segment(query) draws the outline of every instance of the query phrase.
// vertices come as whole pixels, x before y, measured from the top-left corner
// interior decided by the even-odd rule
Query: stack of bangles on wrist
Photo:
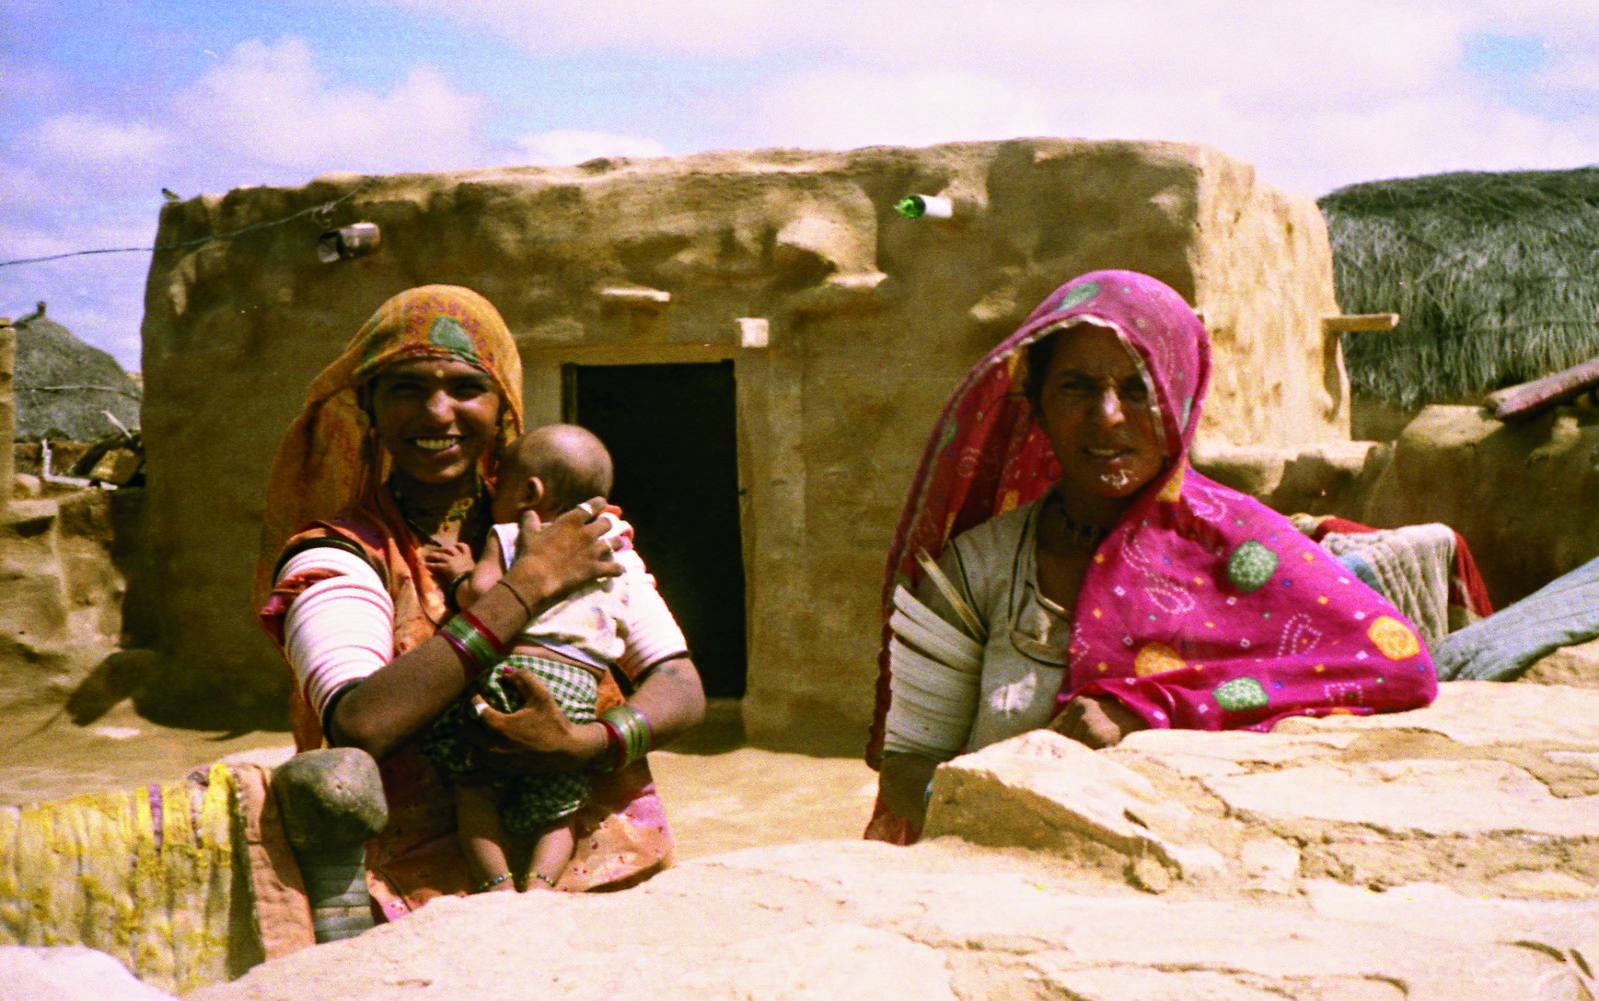
[[[475,616],[468,610],[463,610],[444,624],[439,633],[452,647],[461,661],[469,683],[473,681],[485,670],[503,658],[507,652],[507,647]]]
[[[624,704],[607,710],[598,716],[598,721],[606,730],[606,749],[596,760],[595,771],[606,774],[617,771],[644,757],[650,749],[653,737],[648,719],[641,711],[629,705]]]

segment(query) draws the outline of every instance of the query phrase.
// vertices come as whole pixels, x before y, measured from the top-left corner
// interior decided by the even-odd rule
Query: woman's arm
[[[902,752],[884,752],[879,777],[879,796],[883,806],[919,830],[924,825],[927,803],[927,789],[940,762],[920,755]]]
[[[473,700],[490,735],[483,748],[487,766],[494,771],[517,773],[571,772],[597,765],[608,749],[605,728],[601,723],[574,724],[567,718],[541,681],[525,667],[507,676],[506,680],[521,692],[526,702],[514,713],[499,713],[476,696]],[[678,656],[655,665],[642,678],[627,704],[644,714],[650,725],[651,747],[659,749],[699,726],[704,717],[704,694],[698,673],[687,656]]]
[[[381,759],[421,729],[463,692],[471,678],[448,640],[436,635],[380,668],[340,698],[329,717],[331,743],[359,747]],[[497,584],[479,599],[471,613],[498,638],[513,636],[540,606],[582,583],[620,572],[606,544],[597,540],[608,526],[597,522],[581,507],[548,523],[542,530],[525,526],[518,546],[518,559]],[[596,498],[588,507],[596,511],[603,508],[603,499]]]
[[[705,703],[701,680],[687,653],[685,639],[636,551],[617,552],[615,560],[627,573],[616,586],[626,591],[626,611],[623,624],[627,646],[617,666],[636,680],[628,705],[648,720],[651,748],[663,747],[702,723]],[[541,682],[529,671],[519,671],[509,677],[527,699],[522,709],[510,714],[501,714],[479,701],[485,747],[494,768],[506,771],[574,771],[598,764],[608,748],[605,727],[599,723],[576,725],[567,720]]]

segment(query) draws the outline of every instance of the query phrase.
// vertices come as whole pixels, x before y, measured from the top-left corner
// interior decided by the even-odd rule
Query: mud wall
[[[373,179],[319,222],[380,224],[383,246],[370,256],[323,265],[313,251],[321,227],[309,217],[154,256],[147,289],[143,362],[152,562],[163,569],[161,616],[174,695],[277,706],[288,681],[247,607],[264,483],[274,449],[310,382],[382,299],[407,287],[432,282],[468,284],[500,307],[525,356],[529,416],[536,421],[562,417],[562,365],[729,360],[734,364],[749,661],[745,719],[753,733],[864,721],[871,702],[878,593],[887,546],[926,433],[959,376],[1057,284],[1091,268],[1126,267],[1157,275],[1195,303],[1215,331],[1217,373],[1201,434],[1240,444],[1279,445],[1348,439],[1347,389],[1335,345],[1323,337],[1320,318],[1335,311],[1325,228],[1313,202],[1258,183],[1251,168],[1207,148],[1160,143],[1022,141],[816,153],[783,150]],[[363,179],[330,175],[298,189],[247,188],[164,207],[157,242],[171,245],[287,217],[346,195]],[[901,218],[893,206],[909,193],[946,194],[956,206],[949,220]]]

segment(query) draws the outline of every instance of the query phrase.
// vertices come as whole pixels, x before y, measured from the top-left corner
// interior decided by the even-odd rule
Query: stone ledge
[[[1030,733],[948,763],[935,776],[926,836],[956,836],[974,844],[1023,848],[1070,857],[1086,874],[1160,892],[1179,881],[1215,890],[1299,892],[1305,880],[1328,879],[1369,887],[1424,880],[1495,896],[1567,897],[1599,894],[1599,693],[1586,689],[1471,682],[1445,684],[1435,706],[1409,713],[1287,721],[1271,734],[1150,731],[1134,734],[1116,749],[1097,753],[1047,731]]]

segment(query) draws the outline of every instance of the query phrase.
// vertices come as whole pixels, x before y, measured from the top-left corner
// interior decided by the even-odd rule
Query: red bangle
[[[591,765],[591,770],[600,774],[609,774],[615,771],[623,759],[624,748],[621,734],[618,728],[609,721],[602,718],[596,720],[605,728],[606,739],[606,747],[596,759],[596,763]]]
[[[462,610],[458,614],[477,630],[482,637],[486,640],[501,659],[508,653],[509,646],[503,641],[479,619],[468,610]]]

